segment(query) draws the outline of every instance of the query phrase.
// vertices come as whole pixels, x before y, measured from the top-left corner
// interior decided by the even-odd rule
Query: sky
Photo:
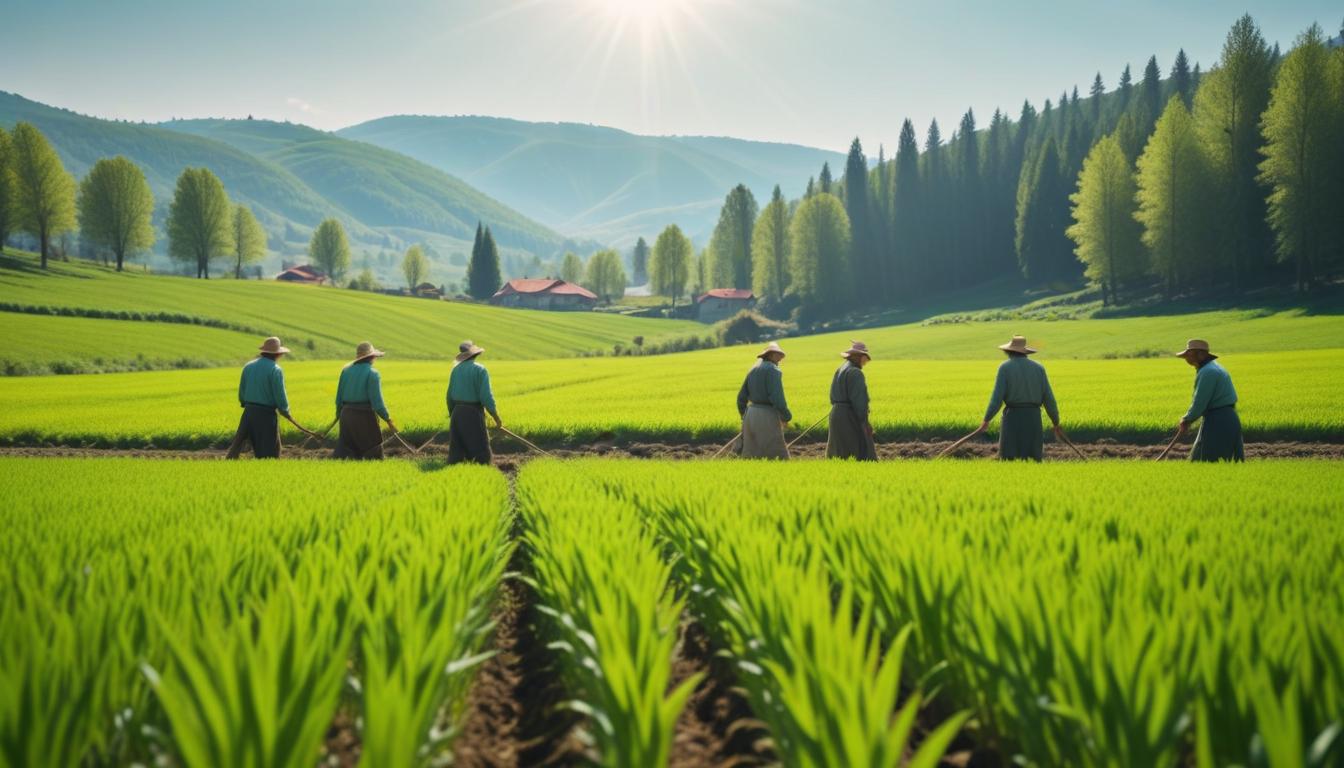
[[[1236,3],[1189,0],[1066,1],[872,0],[107,0],[3,0],[0,10],[0,89],[97,117],[153,121],[185,117],[255,117],[298,122],[329,130],[392,114],[479,115],[605,125],[645,134],[726,136],[795,143],[843,151],[857,135],[870,153],[895,144],[903,118],[913,119],[920,136],[933,118],[948,136],[968,107],[983,126],[998,107],[1015,115],[1025,98],[1039,106],[1075,85],[1085,94],[1099,70],[1109,91],[1127,62],[1138,79],[1149,55],[1156,55],[1165,75],[1179,48],[1207,69],[1216,62],[1227,30],[1241,13],[1252,13],[1267,40],[1286,49],[1313,20],[1338,35],[1344,10],[1338,0],[1255,0]]]

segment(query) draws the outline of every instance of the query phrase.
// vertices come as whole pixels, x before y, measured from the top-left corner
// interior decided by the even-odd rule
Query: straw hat
[[[777,353],[781,358],[786,356],[786,353],[782,350],[777,342],[770,342],[756,357],[763,359],[770,353]]]
[[[855,355],[861,355],[871,360],[871,355],[865,343],[858,341],[851,341],[851,348],[841,353],[841,356],[847,359]]]
[[[1209,359],[1217,359],[1218,356],[1211,353],[1209,345],[1207,341],[1200,339],[1189,339],[1186,348],[1180,352],[1176,353],[1176,356],[1185,358],[1191,352],[1196,350],[1205,352]]]
[[[268,337],[259,348],[259,352],[270,354],[287,354],[291,351],[282,345],[279,337]]]
[[[485,351],[484,348],[478,346],[469,340],[465,340],[459,347],[459,353],[455,358],[455,362],[463,362],[476,356]]]
[[[1001,345],[998,348],[1005,351],[1028,355],[1036,353],[1037,350],[1028,346],[1024,336],[1014,335],[1009,343]]]
[[[354,362],[359,362],[367,358],[383,357],[385,353],[377,349],[369,341],[365,341],[358,344],[357,347]]]

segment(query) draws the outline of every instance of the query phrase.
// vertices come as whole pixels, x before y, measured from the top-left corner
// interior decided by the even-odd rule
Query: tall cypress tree
[[[1139,124],[1145,137],[1150,134],[1162,109],[1160,71],[1155,56],[1151,56],[1145,67],[1144,74],[1139,90],[1139,95],[1137,104],[1139,109]]]
[[[947,272],[950,243],[948,222],[950,214],[949,185],[946,150],[942,142],[940,129],[936,119],[931,122],[927,132],[922,160],[921,181],[923,192],[920,208],[921,245],[916,267],[921,282],[918,291],[946,288],[950,283]]]
[[[1079,271],[1072,253],[1072,245],[1065,234],[1071,219],[1068,202],[1069,189],[1061,172],[1061,157],[1055,140],[1050,136],[1037,155],[1030,182],[1025,187],[1025,193],[1019,204],[1016,231],[1016,241],[1020,267],[1025,278],[1035,283],[1043,283],[1055,280],[1075,278]]]
[[[893,169],[893,267],[887,271],[886,295],[890,297],[909,298],[917,286],[921,271],[917,265],[920,253],[921,206],[923,197],[919,165],[920,159],[915,130],[911,121],[905,118],[902,125]]]
[[[854,295],[863,303],[872,303],[880,300],[880,288],[883,280],[874,247],[868,193],[868,167],[859,137],[854,137],[846,161],[844,180],[844,202],[851,229],[851,253],[852,275],[855,281]]]
[[[1171,90],[1170,95],[1179,95],[1187,108],[1190,108],[1193,94],[1190,71],[1187,57],[1182,47],[1177,55],[1170,74],[1169,83]]]
[[[823,193],[832,193],[832,175],[828,162],[824,162],[819,177],[819,191]]]
[[[1101,124],[1103,96],[1105,92],[1104,84],[1100,72],[1097,72],[1090,90],[1090,114],[1094,131],[1101,132]]]
[[[484,300],[489,298],[500,289],[502,282],[498,249],[489,228],[479,223],[467,272],[468,291],[470,295],[478,300]]]
[[[1129,110],[1131,102],[1133,89],[1131,69],[1130,65],[1126,64],[1120,76],[1118,89],[1119,97],[1118,109],[1120,114],[1124,114]]]
[[[645,239],[641,235],[634,247],[632,255],[632,285],[645,285],[649,280],[648,269],[649,247]]]
[[[955,147],[955,202],[960,223],[951,230],[955,241],[950,254],[952,286],[958,288],[967,283],[970,271],[978,268],[984,263],[982,247],[985,226],[982,181],[980,171],[980,157],[975,118],[973,110],[968,109],[962,118],[958,128],[958,137]]]
[[[706,278],[715,284],[710,287],[750,288],[752,284],[751,243],[752,231],[758,211],[758,206],[752,193],[745,185],[739,184],[728,193],[721,209],[720,217],[712,236],[709,251],[710,261],[706,266]]]
[[[984,174],[986,221],[983,250],[987,275],[997,275],[1015,269],[1015,255],[1012,247],[1014,228],[1016,172],[1010,171],[1009,164],[1012,151],[1012,126],[1006,114],[996,109],[986,136],[984,155]]]

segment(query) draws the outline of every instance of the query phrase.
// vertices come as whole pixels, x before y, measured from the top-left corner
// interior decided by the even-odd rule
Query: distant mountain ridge
[[[738,182],[748,185],[763,207],[776,183],[792,198],[802,194],[806,183],[828,161],[837,175],[843,168],[844,154],[814,148],[719,137],[662,137],[637,135],[613,128],[572,123],[540,123],[493,117],[444,117],[404,115],[380,118],[336,131],[337,135],[374,144],[415,158],[461,178],[490,195],[560,231],[626,248],[640,235],[651,240],[666,224],[677,223],[703,244],[713,227],[724,197]]]
[[[231,198],[251,206],[275,243],[286,241],[291,248],[301,248],[312,228],[329,215],[341,219],[357,244],[395,249],[422,240],[457,250],[469,248],[478,219],[490,225],[502,248],[525,251],[545,258],[569,248],[589,249],[596,244],[577,243],[480,192],[447,173],[391,151],[346,139],[302,125],[258,120],[182,120],[158,125],[107,120],[83,115],[0,91],[0,125],[10,129],[19,120],[35,124],[57,149],[67,170],[79,178],[100,158],[123,155],[137,163],[145,173],[156,198],[156,219],[164,216],[180,171],[187,166],[206,166],[221,178]]]

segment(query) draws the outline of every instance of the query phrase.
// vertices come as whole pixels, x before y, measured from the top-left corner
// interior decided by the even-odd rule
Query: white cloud
[[[315,107],[310,103],[297,97],[290,96],[286,98],[286,102],[290,107],[298,110],[304,113],[318,115],[323,111]]]

